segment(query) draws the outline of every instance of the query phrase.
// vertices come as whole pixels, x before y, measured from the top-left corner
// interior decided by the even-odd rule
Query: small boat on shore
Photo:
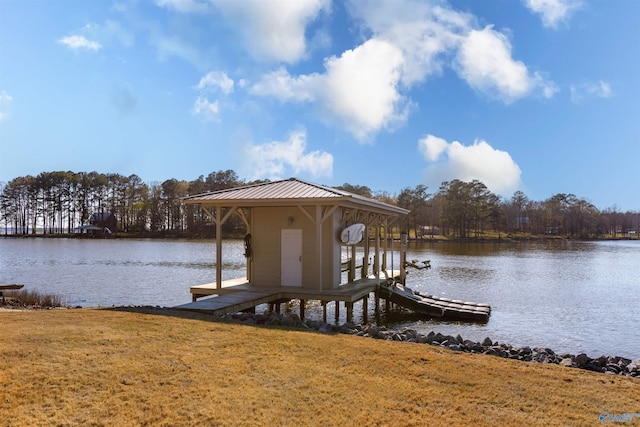
[[[399,283],[390,281],[390,283],[381,285],[378,290],[380,297],[418,313],[435,319],[454,320],[478,322],[487,322],[491,312],[491,308],[488,304],[453,300],[417,292]]]
[[[0,302],[5,305],[6,301],[5,296],[4,297],[3,291],[8,290],[19,290],[21,289],[25,286],[21,284],[0,284]]]

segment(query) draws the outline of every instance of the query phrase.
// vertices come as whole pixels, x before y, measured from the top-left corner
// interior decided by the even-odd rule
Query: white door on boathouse
[[[302,286],[302,245],[303,229],[281,229],[281,286]]]

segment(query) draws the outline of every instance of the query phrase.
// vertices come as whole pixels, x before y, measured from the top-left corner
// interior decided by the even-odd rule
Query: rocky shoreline
[[[273,312],[267,312],[259,314],[247,313],[227,314],[224,318],[252,325],[279,326],[313,330],[323,333],[339,333],[379,339],[427,344],[463,352],[489,355],[529,362],[556,364],[572,368],[583,369],[606,374],[619,375],[640,378],[640,360],[633,361],[630,359],[618,356],[601,356],[597,358],[592,358],[583,353],[577,355],[569,354],[558,354],[549,348],[514,347],[508,344],[496,342],[487,337],[481,342],[477,342],[463,339],[460,335],[453,336],[432,332],[426,335],[419,333],[413,329],[392,330],[383,325],[346,323],[341,325],[332,325],[321,321],[311,320],[301,320],[297,314],[280,314]]]

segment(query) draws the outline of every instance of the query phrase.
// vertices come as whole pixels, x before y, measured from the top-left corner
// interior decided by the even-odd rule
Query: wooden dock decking
[[[379,277],[370,276],[340,286],[336,288],[319,291],[302,287],[262,287],[250,284],[244,277],[223,281],[219,290],[214,283],[193,286],[189,289],[193,297],[193,302],[174,307],[179,310],[189,310],[218,315],[250,310],[261,304],[273,304],[278,313],[280,308],[280,303],[296,299],[300,301],[300,317],[304,320],[305,300],[320,300],[323,306],[323,320],[326,321],[326,302],[335,301],[336,323],[339,316],[339,302],[344,302],[347,312],[347,322],[352,320],[354,302],[363,301],[363,315],[366,319],[368,297],[371,293],[375,294],[375,309],[378,316],[379,298],[404,307],[431,318],[483,322],[488,321],[491,311],[489,305],[448,299],[419,293],[391,281],[387,284],[386,274]],[[207,296],[211,297],[199,299]]]
[[[261,304],[269,303],[278,299],[276,294],[269,292],[247,291],[238,291],[214,297],[202,299],[178,306],[173,308],[180,310],[187,310],[200,312],[217,315],[222,315],[228,313],[233,313],[249,309]]]
[[[189,310],[218,315],[237,312],[254,308],[258,305],[267,303],[272,304],[297,299],[303,302],[307,300],[318,300],[324,303],[331,301],[337,302],[344,302],[347,310],[347,319],[351,321],[353,303],[362,300],[365,307],[369,294],[375,292],[379,283],[387,280],[382,273],[378,279],[373,275],[340,286],[336,288],[319,291],[302,287],[262,287],[250,284],[246,278],[237,278],[223,281],[219,290],[214,283],[191,286],[190,290],[193,302],[173,307],[180,310]],[[301,303],[301,318],[304,318],[304,303]],[[336,303],[336,318],[338,307]]]
[[[223,281],[219,290],[214,283],[197,285],[190,287],[190,292],[194,301],[202,297],[213,295],[224,295],[241,291],[254,292],[261,292],[277,294],[281,297],[276,299],[298,299],[328,301],[356,302],[375,290],[377,285],[386,281],[384,274],[381,274],[379,279],[372,275],[365,278],[359,279],[332,289],[324,289],[320,291],[308,288],[300,287],[263,287],[250,284],[246,278],[238,278]],[[400,272],[394,271],[394,277]]]

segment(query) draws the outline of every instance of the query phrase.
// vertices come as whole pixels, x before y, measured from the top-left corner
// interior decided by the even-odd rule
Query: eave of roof
[[[338,205],[355,208],[363,208],[375,212],[401,215],[408,214],[408,210],[389,204],[341,190],[308,182],[294,178],[289,179],[233,188],[190,196],[183,198],[184,204],[199,204],[205,206],[240,207],[314,205]]]

